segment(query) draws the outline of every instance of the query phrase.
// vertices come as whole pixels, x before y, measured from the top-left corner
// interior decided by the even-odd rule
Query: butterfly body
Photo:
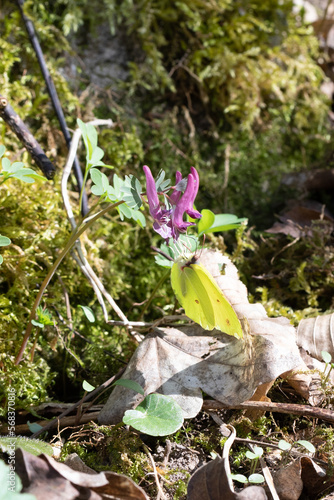
[[[211,275],[202,265],[196,263],[196,257],[194,256],[188,261],[178,261],[173,264],[171,276],[172,287],[178,300],[183,307],[187,316],[200,324],[203,328],[209,330],[216,329],[238,338],[243,338],[242,328],[239,320],[231,305],[220,289]]]

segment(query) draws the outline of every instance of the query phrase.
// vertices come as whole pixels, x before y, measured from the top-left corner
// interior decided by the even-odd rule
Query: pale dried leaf
[[[296,460],[298,461],[293,462],[284,468],[280,468],[277,472],[273,474],[274,482],[277,492],[279,496],[280,500],[298,500],[300,496],[303,489],[303,482],[301,478],[301,467],[300,460]]]
[[[157,392],[172,396],[180,405],[186,418],[192,418],[200,411],[202,404],[202,391],[221,402],[231,405],[243,402],[252,396],[258,386],[276,379],[282,373],[299,365],[301,360],[295,341],[295,330],[286,318],[268,318],[262,306],[248,303],[246,286],[239,280],[235,266],[218,252],[207,251],[202,253],[201,262],[213,275],[244,325],[244,338],[240,340],[215,330],[209,332],[197,325],[174,328],[156,329],[138,346],[122,378],[134,380],[142,386],[146,394]],[[110,424],[118,422],[122,419],[125,410],[135,407],[144,397],[117,385],[99,416],[99,423]],[[219,264],[225,265],[225,275],[220,275]]]
[[[21,479],[23,487],[22,492],[34,494],[37,500],[75,500],[79,498],[86,498],[92,500],[105,500],[108,498],[113,498],[117,500],[148,500],[145,492],[130,479],[125,476],[108,471],[94,474],[81,472],[72,469],[66,465],[58,462],[52,458],[44,454],[37,457],[20,449],[16,450],[16,471]]]
[[[304,319],[300,321],[297,331],[297,345],[306,350],[312,357],[322,361],[321,351],[328,351],[334,360],[334,313],[326,315],[318,316],[314,318]]]
[[[312,406],[319,406],[326,396],[321,386],[321,377],[318,370],[323,372],[325,368],[325,363],[322,363],[309,356],[304,349],[300,348],[300,352],[302,360],[302,364],[293,370],[283,374],[282,377],[303,397],[308,400],[309,404]]]

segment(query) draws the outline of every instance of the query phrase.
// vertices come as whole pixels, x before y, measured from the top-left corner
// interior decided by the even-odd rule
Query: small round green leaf
[[[35,326],[40,328],[44,328],[45,324],[44,326],[44,323],[39,322],[35,320],[31,320],[31,323]]]
[[[254,452],[257,456],[258,457],[262,456],[264,452],[263,448],[262,448],[258,446],[254,446],[253,451],[254,449]]]
[[[10,244],[11,242],[11,240],[7,237],[0,235],[0,246],[6,246]]]
[[[142,387],[136,382],[132,380],[124,379],[119,379],[112,385],[119,385],[133,390],[133,391],[138,393],[144,396],[144,391]]]
[[[83,389],[87,392],[91,392],[96,388],[90,384],[85,380],[84,380],[82,385]]]
[[[183,413],[181,408],[171,397],[159,394],[150,394],[137,406],[135,410],[130,410],[126,411],[123,418],[123,422],[146,434],[154,436],[162,436],[169,435],[177,431],[183,425]]]
[[[31,423],[28,419],[27,424],[31,433],[34,433],[39,431],[39,430],[43,429],[43,427],[35,422]]]
[[[290,449],[291,448],[291,444],[287,442],[284,440],[280,440],[278,443],[279,448],[283,451],[286,451]]]
[[[315,453],[316,450],[314,446],[309,442],[305,440],[299,440],[295,443],[307,449],[309,452],[314,453]]]
[[[330,353],[326,351],[321,351],[322,359],[323,359],[325,363],[330,363],[332,358]]]
[[[81,307],[85,315],[89,322],[94,323],[95,321],[95,317],[93,312],[91,308],[87,306],[78,305]]]
[[[248,483],[248,481],[247,477],[241,474],[231,474],[230,476],[233,480],[243,483]]]
[[[255,474],[250,475],[248,479],[249,482],[255,484],[259,484],[264,482],[265,480],[262,474],[255,473]]]

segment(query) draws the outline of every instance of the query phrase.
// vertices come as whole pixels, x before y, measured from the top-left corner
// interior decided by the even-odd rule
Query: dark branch
[[[0,95],[0,115],[3,119],[17,136],[19,138],[47,179],[51,179],[54,177],[56,169],[52,162],[47,157],[39,144],[28,128],[8,103],[6,98]]]
[[[36,54],[47,88],[64,137],[69,150],[71,142],[71,136],[67,127],[66,121],[55,86],[46,64],[44,57],[37,35],[33,22],[26,16],[23,10],[24,0],[16,0],[31,43]],[[81,191],[83,182],[83,176],[78,159],[76,157],[73,164],[74,172],[77,182],[79,191]],[[82,202],[82,211],[84,216],[88,211],[88,205],[86,192],[85,194],[84,192]]]

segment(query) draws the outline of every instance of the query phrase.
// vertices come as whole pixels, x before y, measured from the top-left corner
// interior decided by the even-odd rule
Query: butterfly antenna
[[[202,242],[199,258],[200,258],[204,249],[204,247],[206,236],[207,235],[203,234],[203,244]]]
[[[158,248],[153,246],[149,247],[154,251],[166,258],[166,259],[170,261],[174,261],[174,259],[166,253]]]

